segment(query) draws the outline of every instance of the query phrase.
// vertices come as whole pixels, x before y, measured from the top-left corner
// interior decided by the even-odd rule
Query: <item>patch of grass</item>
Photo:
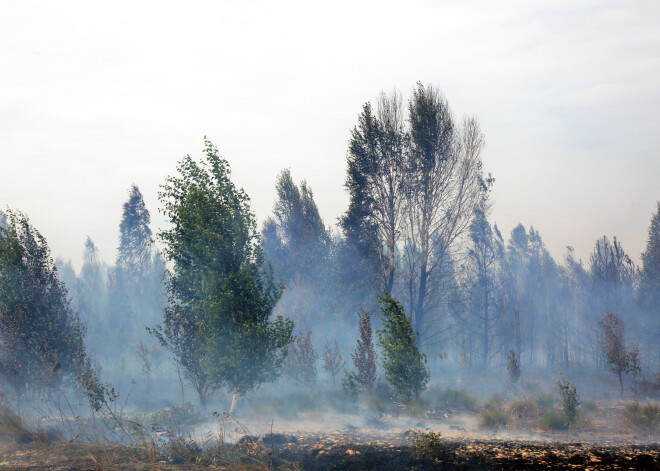
[[[413,450],[412,451],[412,458],[418,461],[432,462],[441,457],[442,457],[445,451],[444,444],[441,437],[441,433],[433,431],[427,428],[425,431],[410,431],[410,438],[412,441]]]
[[[519,419],[532,419],[537,418],[540,412],[540,408],[538,404],[532,399],[528,397],[525,397],[516,401],[515,401],[508,405],[507,409],[511,414]]]
[[[484,403],[483,410],[492,410],[503,409],[505,404],[503,397],[497,394],[493,394]]]
[[[512,419],[510,413],[503,408],[488,408],[483,410],[480,414],[481,427],[490,430],[496,430],[506,428],[511,423]]]
[[[565,415],[562,411],[552,409],[547,411],[542,414],[539,420],[539,427],[544,430],[550,430],[554,431],[567,430],[569,427],[568,422]]]
[[[656,402],[642,403],[635,401],[631,401],[626,404],[624,412],[624,421],[632,428],[651,433],[660,430],[660,404]]]
[[[413,400],[406,406],[405,410],[407,414],[413,417],[419,418],[424,417],[429,409],[429,405],[427,401],[422,398],[418,398]]]
[[[176,405],[151,413],[139,413],[128,415],[127,419],[133,422],[146,426],[155,426],[163,428],[169,428],[178,426],[193,425],[200,423],[204,418],[199,408],[186,401],[184,404]]]
[[[272,416],[273,414],[287,418],[296,418],[300,413],[312,411],[323,411],[325,402],[323,396],[317,393],[307,392],[295,392],[274,396],[264,396],[256,398],[250,401],[250,409],[254,415],[261,415]]]
[[[478,408],[478,401],[477,397],[462,389],[448,389],[439,391],[435,397],[437,407],[447,409],[474,411]]]
[[[553,408],[556,402],[556,398],[554,394],[548,393],[544,393],[537,396],[534,400],[540,409],[546,410]]]

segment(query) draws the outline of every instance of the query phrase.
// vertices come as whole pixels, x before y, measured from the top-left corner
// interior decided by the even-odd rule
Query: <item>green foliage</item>
[[[352,355],[353,363],[356,369],[356,379],[362,388],[370,392],[376,380],[377,367],[376,362],[377,356],[372,339],[373,334],[370,313],[360,308],[358,314],[359,321],[358,323],[359,335],[354,353]]]
[[[264,245],[277,273],[283,276],[287,283],[297,278],[309,284],[315,283],[327,265],[327,260],[330,254],[331,239],[320,216],[318,209],[313,197],[312,189],[303,180],[299,186],[294,183],[289,169],[285,169],[277,177],[276,191],[278,197],[274,207],[274,218],[269,218],[264,225]]]
[[[636,429],[650,433],[660,430],[660,404],[656,402],[640,403],[636,401],[631,401],[626,404],[624,412],[624,419],[628,425]]]
[[[357,402],[359,390],[359,385],[356,379],[355,374],[351,373],[344,369],[344,376],[342,379],[342,389],[347,396],[355,402]]]
[[[556,384],[557,385],[562,402],[562,406],[566,422],[568,426],[573,426],[577,423],[578,416],[579,396],[573,383],[572,383],[562,375]]]
[[[410,438],[412,442],[413,449],[412,454],[413,459],[426,462],[432,462],[444,455],[445,450],[444,443],[441,437],[441,433],[433,431],[427,428],[425,431],[410,430]]]
[[[293,323],[279,316],[271,321],[271,313],[282,292],[282,287],[274,282],[272,271],[265,262],[254,215],[251,211],[247,194],[231,182],[229,165],[210,141],[205,140],[205,156],[200,164],[187,155],[177,164],[178,176],[169,176],[158,194],[171,227],[158,235],[165,245],[164,255],[172,264],[173,270],[168,279],[167,290],[170,307],[166,308],[163,325],[151,330],[166,348],[170,350],[185,376],[197,390],[203,403],[207,394],[219,388],[226,388],[239,394],[252,390],[260,384],[277,378],[292,338]]]
[[[650,312],[656,312],[660,306],[660,200],[657,204],[656,211],[651,220],[648,232],[648,236],[646,248],[641,257],[642,259],[641,281],[639,289],[640,299],[642,306]]]
[[[518,359],[514,350],[510,350],[507,359],[508,359],[507,366],[507,370],[511,384],[516,385],[520,379],[521,373],[520,364]]]
[[[426,355],[419,352],[416,338],[410,321],[400,303],[385,292],[379,298],[382,316],[382,329],[377,329],[378,344],[381,348],[382,354],[381,364],[385,372],[385,377],[403,399],[407,401],[417,397],[427,386],[431,374],[426,364]]]
[[[45,238],[31,225],[27,216],[17,212],[8,211],[8,221],[0,231],[0,376],[13,388],[19,402],[21,398],[30,395],[50,394],[63,386],[81,386],[95,409],[99,408],[108,391],[95,374],[85,350],[84,329],[70,304],[67,289],[59,278]]]

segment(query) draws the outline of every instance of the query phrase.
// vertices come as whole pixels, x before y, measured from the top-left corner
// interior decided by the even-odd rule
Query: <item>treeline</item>
[[[641,267],[636,265],[615,237],[598,239],[587,261],[577,260],[570,246],[561,262],[551,257],[538,230],[518,224],[507,238],[491,220],[489,191],[495,180],[484,173],[481,155],[485,140],[474,117],[457,124],[444,96],[435,88],[418,84],[405,107],[400,94],[381,94],[375,107],[366,103],[350,136],[345,187],[350,195],[349,207],[339,220],[339,233],[326,228],[315,204],[311,187],[304,181],[296,185],[287,169],[276,178],[277,200],[272,214],[263,227],[264,247],[276,272],[283,277],[288,287],[277,309],[293,317],[300,328],[319,326],[331,338],[347,339],[344,325],[354,326],[360,306],[376,312],[375,298],[383,289],[401,301],[432,364],[441,362],[476,368],[505,363],[511,349],[525,366],[561,369],[606,367],[601,345],[604,336],[597,320],[610,311],[624,321],[626,341],[639,346],[642,363],[648,373],[660,368],[660,206],[652,219]]]
[[[0,213],[0,321],[3,379],[22,385],[23,377],[9,369],[11,345],[19,345],[26,356],[43,341],[58,353],[39,353],[43,370],[68,371],[68,378],[94,378],[97,402],[109,394],[97,377],[104,370],[119,376],[141,372],[148,377],[169,353],[179,377],[194,388],[203,404],[216,389],[234,393],[234,399],[279,377],[284,367],[291,382],[314,383],[318,353],[324,346],[324,368],[335,382],[352,348],[355,371],[342,374],[346,391],[374,387],[377,355],[389,381],[404,396],[415,396],[428,382],[427,359],[436,375],[441,367],[486,368],[514,361],[525,369],[541,367],[563,370],[612,367],[612,358],[602,346],[614,338],[615,352],[634,352],[635,371],[655,372],[660,366],[660,205],[652,219],[641,267],[636,266],[616,238],[599,238],[588,261],[576,260],[570,247],[561,263],[552,258],[537,230],[519,225],[505,238],[491,219],[490,189],[496,180],[485,172],[482,160],[485,139],[475,118],[456,119],[440,90],[418,83],[406,102],[399,93],[381,94],[375,105],[366,102],[351,133],[346,160],[346,187],[350,203],[334,228],[323,221],[308,183],[296,183],[287,168],[277,176],[274,210],[259,229],[246,193],[233,184],[229,164],[207,139],[201,161],[186,155],[160,189],[159,200],[168,225],[154,237],[150,228],[150,216],[138,187],[133,185],[123,209],[117,253],[113,266],[105,265],[91,239],[86,240],[83,266],[77,275],[68,261],[53,262],[44,240],[22,215]],[[26,282],[33,258],[49,276],[31,286]],[[16,303],[16,294],[28,289],[45,306]],[[372,321],[379,338],[380,354],[371,345]],[[60,327],[29,323],[44,316]],[[378,310],[378,298],[389,307]],[[621,361],[619,373],[629,367]]]

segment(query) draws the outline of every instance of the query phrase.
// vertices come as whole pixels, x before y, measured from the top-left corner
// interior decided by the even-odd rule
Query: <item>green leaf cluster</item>
[[[236,188],[232,181],[229,165],[210,141],[205,140],[204,158],[198,163],[188,155],[179,162],[176,176],[169,176],[158,194],[171,227],[158,234],[165,246],[164,253],[172,268],[167,285],[169,305],[165,312],[164,323],[153,331],[164,346],[170,349],[185,375],[197,390],[202,400],[212,391],[223,387],[243,394],[263,383],[277,378],[289,344],[292,340],[293,322],[281,317],[270,320],[272,310],[281,296],[283,287],[274,281],[272,269],[265,263],[261,239],[256,228],[256,219],[250,208],[250,200],[244,190]]]
[[[385,372],[386,379],[404,400],[409,401],[419,396],[422,391],[426,389],[430,376],[430,371],[426,364],[427,360],[426,355],[420,352],[417,345],[416,337],[409,318],[405,314],[403,307],[399,302],[384,291],[379,298],[380,309],[382,314],[382,329],[377,329],[378,343],[381,349],[381,365]]]

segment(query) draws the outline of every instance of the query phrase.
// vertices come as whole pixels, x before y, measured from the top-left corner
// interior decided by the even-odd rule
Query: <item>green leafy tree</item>
[[[381,349],[381,365],[385,372],[386,379],[395,389],[399,395],[407,401],[417,398],[422,391],[426,389],[430,376],[430,372],[426,364],[426,355],[421,353],[418,348],[416,336],[409,318],[405,314],[403,307],[398,301],[390,296],[386,291],[378,298],[382,315],[382,329],[377,329],[378,343]]]
[[[67,289],[59,277],[46,240],[30,223],[26,216],[18,212],[8,211],[6,224],[0,230],[0,375],[5,382],[13,387],[19,407],[23,398],[43,399],[66,387],[81,386],[95,408],[100,408],[100,403],[104,398],[104,390],[85,351],[84,329],[70,304]]]
[[[221,388],[233,391],[232,413],[238,396],[278,377],[292,337],[293,323],[279,316],[271,320],[272,310],[282,294],[282,287],[275,283],[270,267],[265,261],[254,215],[250,210],[249,199],[244,190],[236,188],[230,178],[230,166],[212,143],[205,139],[204,159],[199,163],[186,155],[177,166],[178,175],[168,177],[158,194],[171,227],[158,235],[165,245],[164,255],[173,266],[167,281],[168,306],[165,310],[163,325],[151,330],[171,353],[185,376],[197,391],[203,406],[209,393]]]

